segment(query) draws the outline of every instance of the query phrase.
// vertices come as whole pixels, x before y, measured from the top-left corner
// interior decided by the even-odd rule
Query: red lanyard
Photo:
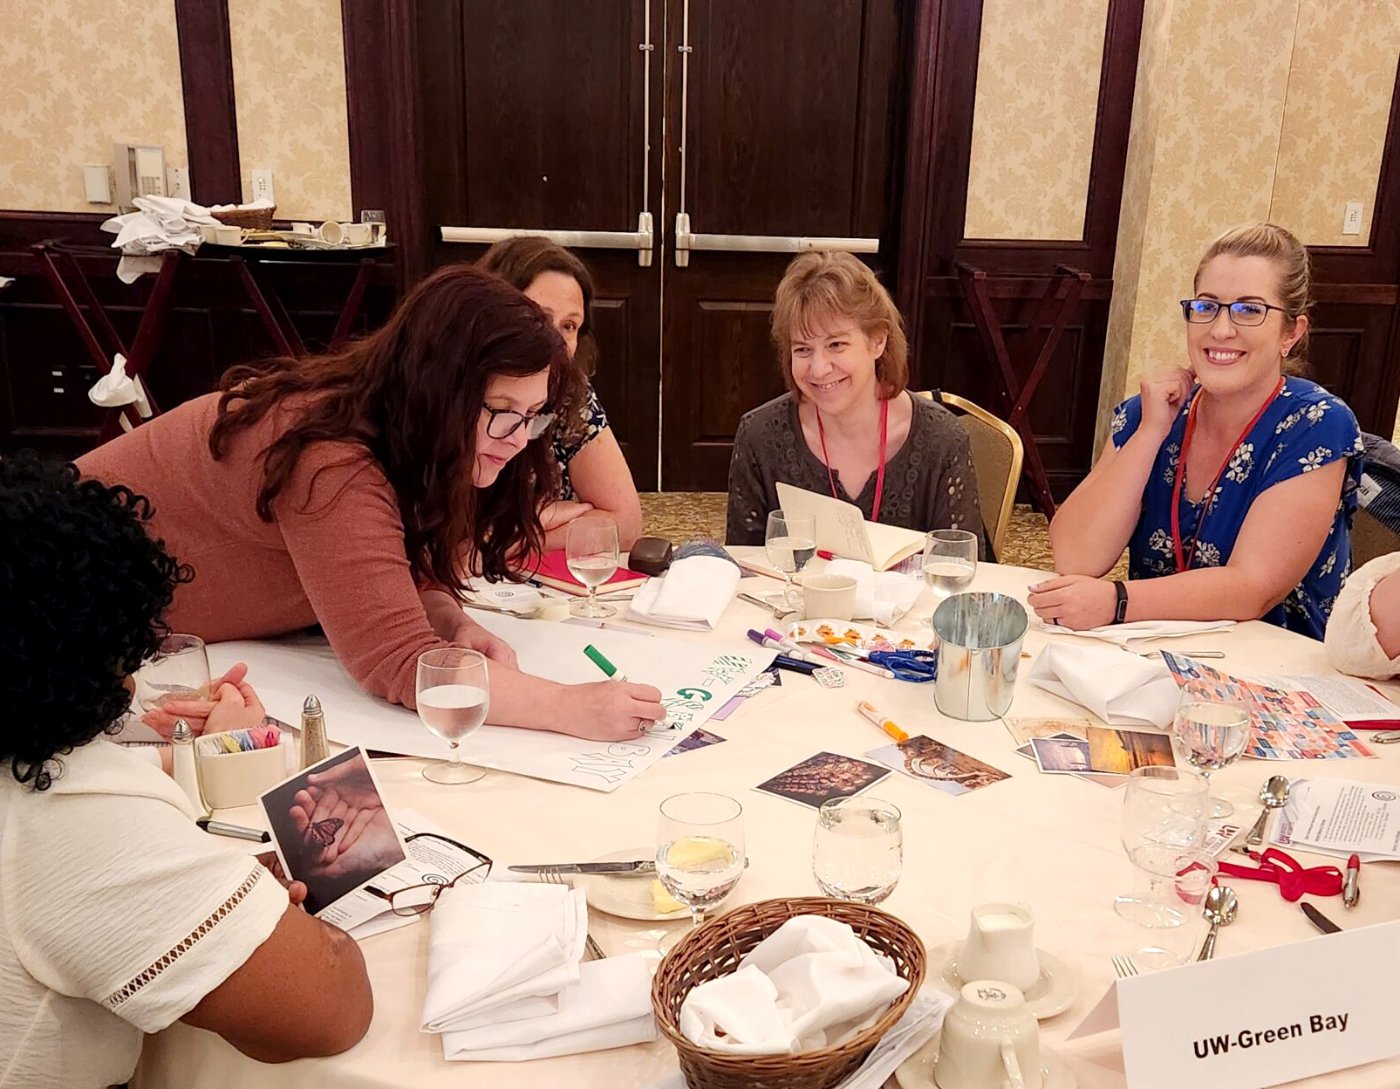
[[[877,521],[881,505],[885,472],[885,461],[887,434],[887,425],[889,401],[882,399],[879,450],[879,462],[877,472],[877,479],[871,521]],[[839,499],[836,482],[831,467],[826,445],[820,410],[816,408],[816,417],[822,451],[823,463],[827,470],[832,497]]]
[[[1187,550],[1180,528],[1180,507],[1186,471],[1188,451],[1194,435],[1200,398],[1199,392],[1191,404],[1180,452],[1178,466],[1172,494],[1171,524],[1177,572],[1187,571],[1194,558],[1197,543],[1207,515],[1212,508],[1212,501],[1221,479],[1235,454],[1284,387],[1284,379],[1280,378],[1277,386],[1241,432],[1221,462],[1204,496],[1202,510]]]

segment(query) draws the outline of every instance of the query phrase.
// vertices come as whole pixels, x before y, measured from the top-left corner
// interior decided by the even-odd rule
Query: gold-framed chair
[[[1016,491],[1021,477],[1024,449],[1020,436],[1010,425],[969,400],[947,392],[920,391],[919,395],[942,404],[953,411],[968,436],[977,480],[980,510],[994,555],[999,556],[1013,508]]]

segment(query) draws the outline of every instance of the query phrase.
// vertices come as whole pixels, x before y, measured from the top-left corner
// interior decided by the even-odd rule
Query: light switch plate
[[[112,204],[112,193],[110,169],[107,164],[83,164],[82,169],[86,202],[96,204]]]
[[[172,197],[190,201],[189,167],[171,165],[167,167],[167,194]]]
[[[1345,235],[1359,235],[1361,231],[1363,205],[1361,201],[1348,201],[1345,207],[1343,228],[1341,233]]]
[[[251,199],[255,201],[265,199],[275,204],[276,200],[275,195],[272,170],[263,168],[251,170]]]

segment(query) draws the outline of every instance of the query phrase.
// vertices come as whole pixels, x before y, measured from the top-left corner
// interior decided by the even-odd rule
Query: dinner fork
[[[1138,969],[1129,955],[1113,955],[1111,959],[1116,975],[1120,979],[1138,975]]]
[[[569,884],[556,868],[546,868],[539,872],[538,876],[541,882],[562,885]],[[591,959],[598,960],[605,959],[606,955],[590,933],[585,937],[585,949]]]

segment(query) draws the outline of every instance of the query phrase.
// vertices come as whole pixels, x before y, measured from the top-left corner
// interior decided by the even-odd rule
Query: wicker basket
[[[214,218],[224,225],[240,227],[249,230],[268,230],[272,228],[276,206],[261,208],[241,208],[213,213]]]
[[[663,960],[652,982],[653,1013],[663,1034],[677,1049],[680,1066],[690,1089],[831,1089],[855,1070],[909,1007],[925,975],[926,955],[921,940],[905,923],[879,909],[834,899],[813,897],[769,900],[743,906],[707,922],[688,934]],[[680,1033],[678,1025],[680,1007],[689,991],[702,982],[736,971],[740,959],[791,917],[805,914],[825,916],[846,923],[876,951],[892,959],[898,972],[911,985],[874,1025],[840,1045],[792,1055],[742,1056],[699,1048]]]

